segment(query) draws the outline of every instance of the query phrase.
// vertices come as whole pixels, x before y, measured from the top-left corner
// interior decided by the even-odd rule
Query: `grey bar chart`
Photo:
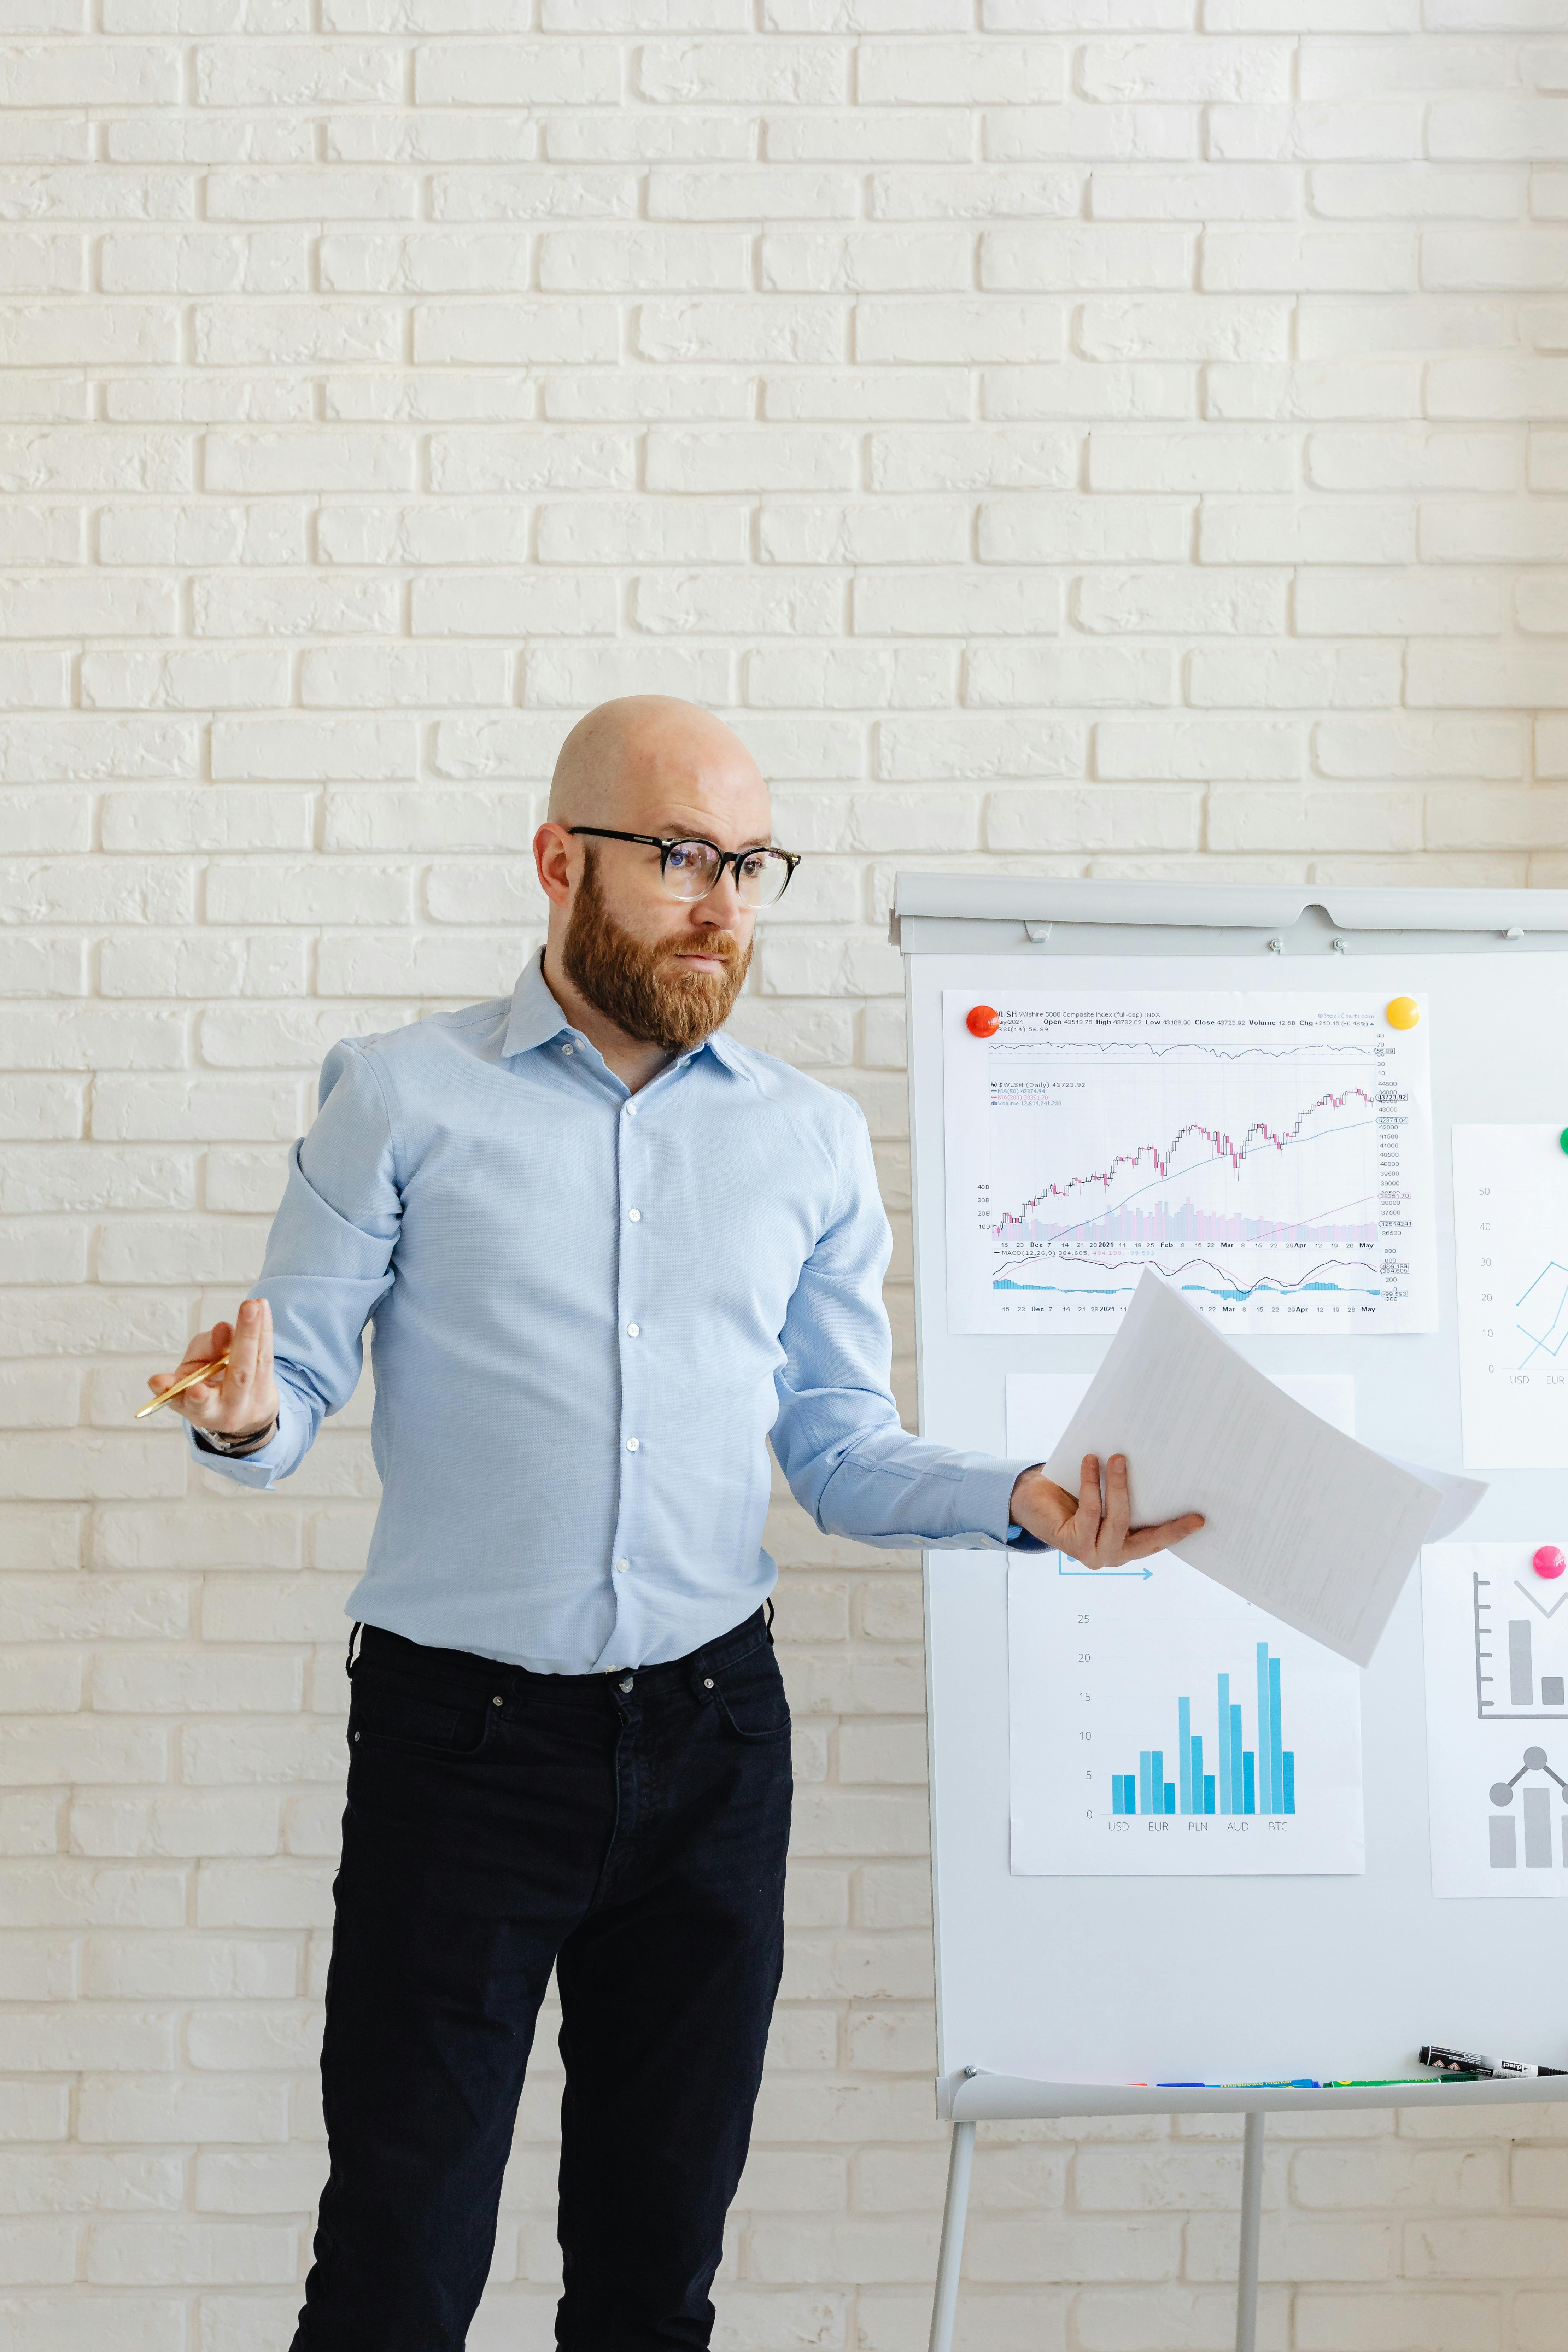
[[[1568,1591],[1551,1595],[1518,1580],[1510,1586],[1479,1573],[1473,1579],[1472,1622],[1477,1715],[1484,1719],[1568,1719]]]
[[[1521,1842],[1524,1870],[1551,1870],[1558,1866],[1560,1845],[1562,1867],[1568,1869],[1568,1810],[1559,1810],[1560,1832],[1553,1839],[1554,1789],[1558,1809],[1568,1808],[1568,1782],[1553,1769],[1542,1747],[1527,1747],[1521,1764],[1510,1779],[1494,1783],[1489,1792],[1494,1810],[1489,1820],[1489,1853],[1491,1871],[1520,1869]]]

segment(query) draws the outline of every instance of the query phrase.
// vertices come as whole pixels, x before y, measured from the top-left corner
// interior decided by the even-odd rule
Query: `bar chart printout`
[[[1187,1875],[1354,1873],[1363,1869],[1361,1677],[1357,1668],[1166,1553],[1125,1570],[1089,1571],[1055,1553],[1019,1556],[1008,1563],[1012,1869],[1018,1874]],[[1006,1382],[1005,1451],[1022,1456],[1047,1454],[1084,1395],[1089,1375],[1009,1373]],[[1281,1373],[1271,1376],[1300,1403],[1352,1434],[1355,1390],[1349,1375]]]
[[[1534,1575],[1531,1543],[1429,1546],[1422,1557],[1422,1583],[1433,1891],[1438,1896],[1540,1899],[1568,1899],[1568,1608],[1560,1586]]]
[[[995,1034],[978,1038],[966,1026],[973,993],[943,992],[948,1323],[953,1332],[1102,1331],[1115,1325],[1146,1268],[1170,1283],[1199,1311],[1231,1329],[1314,1332],[1436,1330],[1436,1253],[1426,1026],[1394,1030],[1374,992],[998,993]]]
[[[1008,1563],[1012,1870],[1018,1874],[1187,1875],[1359,1873],[1363,1865],[1359,1670],[1165,1553],[1128,1570],[1089,1572],[1059,1553],[1035,1553]]]
[[[1484,1570],[1475,1570],[1470,1578],[1476,1706],[1478,1716],[1488,1720],[1568,1720],[1568,1610],[1563,1605],[1568,1599],[1561,1587],[1538,1578],[1528,1562],[1513,1575],[1496,1576]],[[1514,1547],[1497,1547],[1506,1556],[1513,1555]]]

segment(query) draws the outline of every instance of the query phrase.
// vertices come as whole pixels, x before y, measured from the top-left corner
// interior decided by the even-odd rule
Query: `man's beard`
[[[637,940],[614,919],[599,888],[596,855],[590,849],[563,946],[564,971],[584,997],[626,1036],[672,1053],[697,1046],[727,1019],[746,977],[752,950],[724,931],[701,936],[684,932],[647,944]],[[713,973],[690,970],[674,960],[679,953],[695,951],[721,960],[725,969]]]

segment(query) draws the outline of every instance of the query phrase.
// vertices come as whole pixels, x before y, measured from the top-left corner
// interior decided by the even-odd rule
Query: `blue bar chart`
[[[1166,1552],[1119,1570],[1093,1571],[1059,1554],[1018,1555],[1007,1563],[1011,1869],[1019,1875],[1206,1875],[1355,1874],[1364,1867],[1360,1673],[1352,1664]],[[1008,1375],[1008,1452],[1033,1458],[1052,1444],[1089,1385],[1087,1375]],[[1354,1396],[1339,1376],[1302,1375],[1282,1382],[1310,1410],[1349,1430]]]
[[[1050,1554],[1009,1562],[1010,1856],[1015,1873],[1052,1875],[1218,1875],[1353,1874],[1364,1867],[1359,1673],[1353,1666],[1166,1553],[1142,1569],[1096,1574]]]
[[[1141,1749],[1137,1774],[1112,1770],[1112,1815],[1177,1816],[1294,1816],[1296,1810],[1295,1756],[1283,1746],[1281,1658],[1271,1653],[1268,1641],[1256,1643],[1257,1708],[1255,1747],[1244,1746],[1243,1705],[1231,1697],[1232,1675],[1222,1670],[1215,1676],[1215,1772],[1205,1771],[1204,1736],[1193,1730],[1194,1699],[1184,1694],[1176,1701],[1175,1780],[1166,1779],[1166,1750]]]

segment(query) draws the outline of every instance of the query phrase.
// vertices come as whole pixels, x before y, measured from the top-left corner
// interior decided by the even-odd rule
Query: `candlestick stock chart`
[[[1097,1328],[1118,1318],[1145,1267],[1152,1267],[1204,1312],[1240,1328],[1424,1328],[1431,1318],[1432,1220],[1425,1037],[1393,1030],[1371,998],[1207,995],[1171,998],[1016,996],[1000,1002],[997,1034],[952,1040],[952,992],[947,1057],[950,1322],[957,1329]]]

